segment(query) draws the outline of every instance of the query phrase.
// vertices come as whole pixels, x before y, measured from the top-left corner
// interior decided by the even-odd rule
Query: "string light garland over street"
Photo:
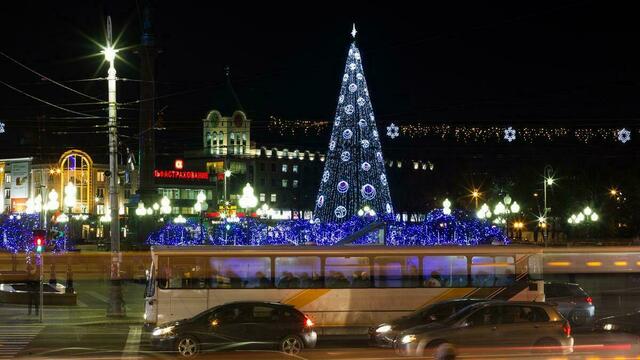
[[[504,127],[496,126],[433,124],[433,121],[429,121],[429,125],[417,123],[406,125],[398,125],[398,135],[412,139],[418,139],[432,137],[448,141],[455,141],[461,143],[477,143],[500,142],[504,140]],[[615,128],[599,127],[571,128],[567,127],[526,126],[513,128],[517,133],[518,141],[529,143],[538,142],[548,142],[564,140],[576,140],[581,143],[590,143],[594,141],[626,142],[631,140],[632,130]],[[318,136],[326,133],[332,123],[325,120],[287,120],[272,116],[268,125],[269,130],[282,136],[314,135]],[[640,129],[634,132],[640,134]],[[622,138],[620,132],[624,130]]]

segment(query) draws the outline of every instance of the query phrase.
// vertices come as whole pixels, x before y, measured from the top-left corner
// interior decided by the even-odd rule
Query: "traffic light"
[[[33,233],[33,243],[35,248],[38,253],[42,252],[46,245],[46,231],[44,230],[34,230]]]

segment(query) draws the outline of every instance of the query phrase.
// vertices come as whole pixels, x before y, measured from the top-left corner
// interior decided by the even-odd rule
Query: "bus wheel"
[[[282,352],[287,353],[285,354],[295,355],[299,354],[302,350],[304,346],[302,342],[298,336],[291,335],[284,338],[281,342],[280,348]]]
[[[194,338],[190,336],[186,336],[179,339],[177,343],[177,350],[180,356],[184,358],[194,358],[200,352],[200,347],[198,341]]]

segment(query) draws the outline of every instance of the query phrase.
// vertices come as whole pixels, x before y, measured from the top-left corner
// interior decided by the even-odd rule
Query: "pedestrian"
[[[65,289],[65,293],[74,293],[73,280],[73,274],[71,264],[68,264],[67,267],[66,285]]]
[[[50,285],[55,288],[57,284],[56,272],[55,265],[53,262],[50,267],[50,274],[49,285]]]
[[[26,287],[29,299],[28,310],[28,315],[31,315],[32,311],[32,307],[35,307],[35,315],[39,315],[39,280],[36,272],[34,267],[29,263],[27,267],[27,285]]]

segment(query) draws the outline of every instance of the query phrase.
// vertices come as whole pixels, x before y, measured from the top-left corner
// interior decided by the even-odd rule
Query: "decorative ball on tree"
[[[325,163],[325,168],[316,201],[314,216],[314,222],[344,222],[357,215],[358,210],[368,206],[381,216],[389,216],[394,212],[385,171],[385,165],[373,110],[363,70],[361,54],[354,41],[349,48],[334,122]]]

